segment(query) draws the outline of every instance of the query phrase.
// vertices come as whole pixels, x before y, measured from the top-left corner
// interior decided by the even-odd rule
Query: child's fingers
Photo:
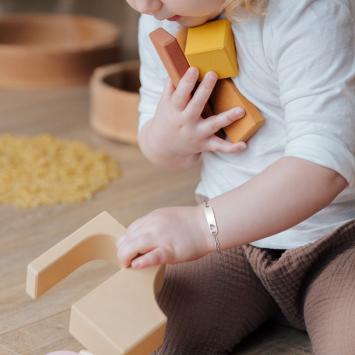
[[[162,253],[159,249],[155,249],[150,252],[142,256],[138,257],[134,260],[132,262],[132,268],[139,269],[160,265],[164,263],[164,258]]]
[[[162,95],[162,99],[169,99],[172,95],[173,94],[175,89],[171,80],[169,78],[164,88]]]
[[[199,123],[199,128],[203,136],[210,136],[214,134],[219,131],[219,130],[228,126],[234,122],[244,117],[245,115],[245,110],[241,107],[237,107],[232,109],[215,116],[212,116],[204,120]]]
[[[196,85],[199,75],[198,68],[190,67],[180,81],[175,91],[172,95],[172,102],[179,110],[183,110],[186,106],[191,98],[192,93]]]
[[[117,250],[118,249],[122,246],[121,245],[126,243],[128,239],[134,238],[135,236],[139,236],[141,235],[140,230],[145,224],[146,220],[146,216],[144,216],[139,218],[133,222],[127,227],[126,231],[116,243]]]
[[[218,77],[216,73],[212,72],[208,72],[198,87],[192,98],[189,102],[187,106],[185,111],[189,117],[196,117],[196,119],[199,119],[211,95],[217,81]]]
[[[117,251],[117,255],[120,261],[122,267],[126,268],[130,265],[132,260],[140,254],[144,254],[152,250],[153,247],[150,242],[147,236],[142,235],[138,238],[126,238],[119,246]]]
[[[147,220],[146,216],[144,216],[137,219],[128,226],[126,232],[127,235],[131,234],[133,235],[136,233],[138,233],[139,229],[146,224],[146,220]]]
[[[207,142],[205,150],[208,151],[214,152],[229,153],[240,153],[244,151],[247,147],[247,144],[244,142],[233,143],[222,139],[214,135]]]

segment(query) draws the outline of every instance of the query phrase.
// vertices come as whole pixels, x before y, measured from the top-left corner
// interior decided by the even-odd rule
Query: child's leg
[[[276,314],[278,308],[253,272],[241,248],[237,248],[225,252],[221,255],[213,253],[199,260],[190,263],[168,266],[164,286],[158,298],[159,304],[168,317],[168,321],[166,337],[163,345],[157,354],[176,355],[216,355],[228,353],[243,338],[252,332],[262,323]]]
[[[314,277],[308,287],[305,294],[304,311],[304,317],[307,329],[312,342],[313,350],[316,355],[332,355],[336,354],[347,355],[355,355],[355,229],[354,231],[354,245],[345,249],[340,249],[335,252],[330,260],[326,261]]]

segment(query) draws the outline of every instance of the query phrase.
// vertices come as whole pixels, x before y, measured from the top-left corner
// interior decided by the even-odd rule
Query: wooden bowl
[[[87,83],[95,67],[118,61],[118,43],[120,31],[117,27],[103,20],[84,16],[64,15],[50,15],[30,14],[28,15],[12,15],[0,17],[0,86],[14,88],[35,88],[72,85]]]
[[[102,67],[96,69],[91,80],[90,87],[91,102],[90,117],[91,127],[99,133],[109,138],[115,139],[127,143],[137,143],[138,111],[140,80],[139,82],[139,61],[134,60]]]

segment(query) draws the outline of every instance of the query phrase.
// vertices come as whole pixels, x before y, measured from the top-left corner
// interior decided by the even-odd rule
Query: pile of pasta
[[[0,203],[15,205],[21,207],[36,207],[42,205],[50,205],[60,203],[73,203],[90,199],[97,191],[106,187],[112,181],[120,175],[120,170],[117,162],[104,152],[94,150],[84,143],[79,141],[67,141],[47,134],[31,137],[2,134],[0,138]]]

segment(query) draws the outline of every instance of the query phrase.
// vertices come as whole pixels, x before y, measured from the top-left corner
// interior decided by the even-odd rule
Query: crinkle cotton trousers
[[[159,304],[168,317],[166,337],[162,346],[155,354],[176,355],[217,355],[230,353],[240,341],[267,320],[283,318],[286,323],[298,329],[307,331],[310,337],[314,354],[319,355],[355,355],[355,220],[343,226],[333,233],[305,246],[293,249],[283,250],[262,249],[248,245],[224,251],[222,255],[213,253],[201,259],[188,263],[168,266],[164,285],[158,297]]]

